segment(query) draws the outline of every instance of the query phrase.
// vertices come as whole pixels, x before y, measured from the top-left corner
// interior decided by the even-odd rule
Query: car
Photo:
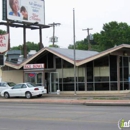
[[[20,83],[18,84],[17,84],[11,88],[6,89],[1,92],[1,96],[6,98],[13,97],[26,97],[27,99],[31,99],[30,98],[35,96],[40,97],[42,97],[43,94],[43,90],[41,88],[33,86],[32,84],[28,83]]]
[[[0,93],[4,90],[12,87],[17,84],[13,83],[15,82],[6,82],[2,81],[1,83],[0,81]]]
[[[46,90],[45,86],[41,86],[30,82],[25,82],[28,83],[29,83],[36,87],[41,88],[42,89],[44,94],[48,93],[47,92],[47,88]]]

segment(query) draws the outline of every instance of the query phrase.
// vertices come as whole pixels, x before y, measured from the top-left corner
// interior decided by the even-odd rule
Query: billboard
[[[7,0],[7,18],[8,20],[12,20],[17,22],[21,22],[36,23],[44,25],[45,23],[45,7],[44,3],[45,4],[44,0]]]
[[[0,35],[0,53],[3,53],[7,51],[8,49],[8,45],[9,35],[7,34],[3,34],[5,35]]]

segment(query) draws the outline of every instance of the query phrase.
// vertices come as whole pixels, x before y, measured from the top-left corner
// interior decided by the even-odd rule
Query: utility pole
[[[92,30],[92,28],[86,28],[88,29],[83,29],[83,31],[87,31],[87,35],[88,45],[88,50],[91,50],[90,39],[89,29],[90,30]]]
[[[73,9],[73,38],[74,42],[73,40],[74,44],[74,93],[75,91],[74,95],[76,95],[76,58],[75,45],[75,9]]]
[[[53,45],[54,47],[55,39],[55,26],[62,25],[59,23],[55,23],[53,22],[52,24],[48,24],[53,27],[53,38],[52,36]]]

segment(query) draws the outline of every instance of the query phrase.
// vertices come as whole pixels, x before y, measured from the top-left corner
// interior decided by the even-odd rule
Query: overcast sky
[[[75,10],[75,27],[76,41],[82,40],[87,36],[87,32],[81,29],[92,28],[94,29],[89,32],[92,34],[101,31],[104,23],[107,23],[113,21],[122,22],[126,22],[129,26],[130,24],[130,0],[45,0],[45,24],[47,25],[54,22],[57,23],[61,23],[61,25],[56,27],[55,32],[56,36],[58,37],[58,41],[56,44],[60,46],[62,48],[66,48],[70,45],[68,44],[73,44],[73,7]],[[11,43],[11,47],[21,45],[23,44],[23,30],[20,28],[11,28],[10,31]],[[42,34],[43,42],[44,46],[48,46],[53,43],[49,43],[49,38],[52,37],[53,32],[52,28],[46,28],[48,29],[43,29]],[[36,43],[40,42],[39,41],[39,31],[33,31],[28,29],[27,32],[27,40],[25,41],[30,41]],[[6,26],[0,26],[0,29],[6,30]],[[2,10],[2,0],[0,0],[0,7]],[[2,22],[2,12],[0,15],[0,19]]]

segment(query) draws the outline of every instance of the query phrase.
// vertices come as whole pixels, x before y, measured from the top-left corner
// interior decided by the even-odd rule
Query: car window
[[[26,88],[28,87],[24,84],[23,83],[22,88]]]
[[[7,82],[7,84],[11,87],[17,85],[15,83],[11,82]]]
[[[20,89],[21,88],[23,84],[17,84],[12,88],[15,89]]]
[[[6,83],[0,83],[0,87],[6,87],[7,86]]]
[[[8,85],[5,83],[1,83],[1,87],[6,87]]]
[[[29,87],[36,87],[34,86],[33,85],[29,83],[25,84]]]

